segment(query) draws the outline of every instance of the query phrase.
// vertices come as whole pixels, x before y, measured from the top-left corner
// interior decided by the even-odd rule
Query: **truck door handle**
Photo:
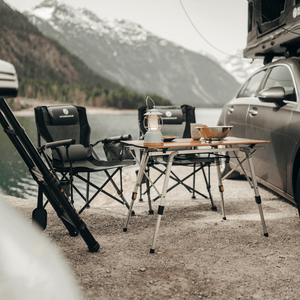
[[[228,109],[229,114],[230,113],[233,113],[234,111],[234,106],[230,106]]]
[[[258,112],[257,108],[253,108],[249,110],[249,114],[252,116],[256,116],[258,113]]]

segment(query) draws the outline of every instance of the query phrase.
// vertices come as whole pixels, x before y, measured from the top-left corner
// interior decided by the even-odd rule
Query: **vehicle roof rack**
[[[245,58],[262,58],[267,63],[271,62],[274,57],[285,57],[300,56],[298,52],[300,43],[300,0],[288,0],[284,1],[280,0],[248,0],[248,26],[247,45],[243,52]]]

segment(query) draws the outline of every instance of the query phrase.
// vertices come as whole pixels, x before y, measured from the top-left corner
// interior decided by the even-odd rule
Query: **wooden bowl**
[[[202,125],[196,128],[199,130],[201,137],[205,139],[206,140],[221,140],[228,136],[229,133],[233,126],[219,126],[209,127],[205,125]]]

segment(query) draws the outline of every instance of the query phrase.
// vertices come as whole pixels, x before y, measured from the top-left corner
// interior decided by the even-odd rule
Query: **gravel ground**
[[[216,173],[212,169],[212,192],[218,211],[212,211],[208,200],[198,197],[194,201],[186,190],[177,188],[167,195],[167,203],[162,220],[155,253],[150,255],[150,249],[154,232],[158,202],[154,203],[155,216],[148,216],[147,202],[136,201],[134,208],[136,216],[131,218],[127,233],[123,232],[126,216],[126,208],[118,203],[96,201],[94,206],[82,212],[82,218],[101,247],[99,253],[90,253],[81,237],[70,237],[54,211],[48,206],[48,226],[43,233],[56,245],[74,273],[75,277],[87,300],[98,299],[271,299],[300,299],[300,262],[298,250],[300,246],[300,223],[296,207],[261,186],[262,205],[268,230],[269,236],[264,238],[257,206],[254,200],[254,194],[246,180],[224,180],[225,204],[227,220],[223,220],[221,214],[220,198],[218,193]],[[6,196],[7,201],[29,219],[36,203]],[[127,170],[126,196],[129,200],[134,180],[134,169]],[[205,191],[199,175],[198,187]]]

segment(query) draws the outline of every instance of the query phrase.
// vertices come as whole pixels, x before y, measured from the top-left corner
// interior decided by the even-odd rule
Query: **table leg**
[[[218,158],[217,163],[217,172],[218,178],[219,190],[221,199],[221,203],[222,209],[223,220],[226,220],[225,211],[224,198],[223,194],[224,190],[224,187],[222,183],[222,179],[220,165],[221,163],[220,158]]]
[[[145,170],[149,157],[147,151],[144,151],[142,157],[140,167],[136,181],[136,182],[132,196],[131,202],[128,211],[128,213],[125,226],[123,229],[124,233],[125,231],[126,233],[129,222],[131,214],[133,207],[134,201],[135,201],[137,197],[137,193],[138,189],[140,186],[141,185]]]
[[[265,237],[269,237],[268,236],[267,230],[265,222],[262,208],[261,203],[261,199],[259,191],[255,173],[252,160],[252,156],[249,148],[241,148],[241,151],[245,152],[249,165],[250,170],[252,179],[255,196],[255,200],[258,206],[259,211],[262,225],[264,234]]]
[[[169,156],[166,170],[164,183],[161,197],[160,204],[158,209],[158,213],[155,231],[153,239],[152,246],[150,250],[150,253],[154,253],[155,251],[156,242],[160,224],[161,218],[162,217],[165,205],[165,201],[168,185],[169,180],[171,171],[171,169],[174,157],[175,156],[177,155],[177,151],[173,151]]]

